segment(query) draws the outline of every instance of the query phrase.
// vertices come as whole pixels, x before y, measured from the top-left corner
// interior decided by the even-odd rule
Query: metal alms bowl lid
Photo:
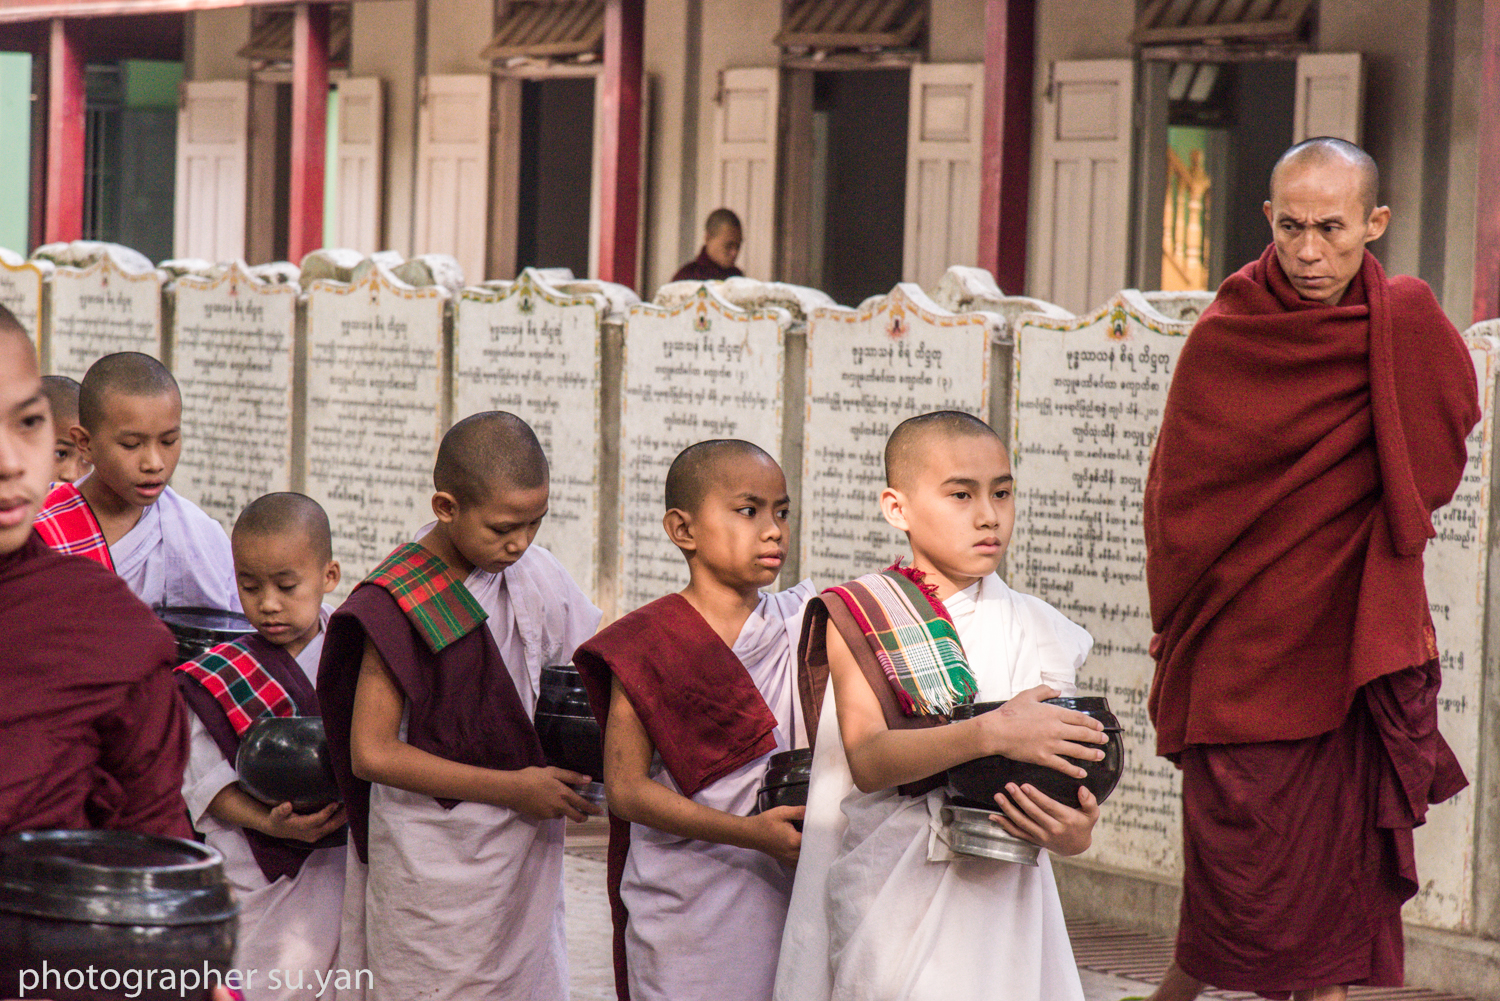
[[[50,830],[18,832],[0,837],[0,911],[59,920],[110,925],[174,926],[216,923],[232,919],[240,911],[223,873],[222,858],[216,850],[186,839],[117,831]]]
[[[192,606],[169,607],[154,608],[159,618],[165,623],[175,636],[190,640],[209,642],[213,645],[230,640],[254,631],[254,627],[243,614],[216,608]]]

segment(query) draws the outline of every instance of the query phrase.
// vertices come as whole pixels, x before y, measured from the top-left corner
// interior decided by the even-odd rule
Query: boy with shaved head
[[[897,427],[886,447],[887,488],[879,496],[885,519],[908,536],[912,560],[827,590],[809,605],[800,654],[810,675],[831,676],[820,712],[802,855],[784,939],[775,997],[784,1001],[871,998],[912,1001],[1003,996],[1008,1001],[1079,1001],[1083,994],[1046,852],[1035,867],[972,857],[955,865],[941,828],[946,768],[992,753],[1041,764],[1081,779],[1084,770],[1064,759],[1099,760],[1104,734],[1090,717],[1040,701],[1068,693],[1093,641],[1086,632],[1039,599],[1011,591],[995,574],[1010,540],[1015,512],[1010,464],[1004,444],[989,426],[968,414],[949,411],[916,416]],[[1009,834],[1066,855],[1087,849],[1099,807],[1082,786],[1077,810],[1053,800],[1032,787],[1011,784],[991,820]],[[1004,708],[961,721],[947,721],[959,703],[1006,700]]]
[[[56,828],[128,830],[174,836],[189,835],[180,787],[187,752],[187,725],[171,679],[176,647],[166,629],[117,577],[91,561],[52,551],[32,528],[52,473],[53,426],[37,367],[34,347],[13,315],[0,306],[0,638],[0,833]],[[0,997],[17,997],[0,976]]]
[[[43,391],[51,404],[55,439],[53,485],[61,483],[73,483],[87,475],[93,467],[81,456],[70,430],[78,421],[79,383],[67,376],[48,375],[42,377]]]
[[[315,681],[324,639],[323,628],[333,609],[322,600],[340,581],[340,567],[332,558],[330,524],[320,504],[299,493],[273,493],[254,500],[239,516],[231,536],[240,601],[256,632],[215,648],[178,668],[178,683],[191,711],[191,754],[183,780],[183,792],[195,829],[223,856],[225,873],[241,906],[235,968],[246,972],[244,991],[247,1001],[312,1001],[329,978],[338,950],[345,867],[344,812],[336,802],[300,815],[290,802],[264,804],[239,787],[235,763],[241,739],[260,716],[320,716]]]
[[[91,366],[80,385],[77,423],[70,431],[81,458],[93,465],[93,472],[77,484],[63,483],[49,494],[36,525],[41,536],[58,551],[90,557],[118,573],[138,597],[153,607],[191,606],[238,610],[229,540],[219,524],[168,485],[181,454],[181,396],[175,379],[162,363],[143,353],[125,352],[102,357]]]
[[[598,811],[575,791],[593,777],[546,766],[532,720],[543,666],[568,663],[576,647],[596,629],[600,616],[553,555],[532,543],[549,506],[548,463],[531,428],[511,413],[489,412],[466,417],[444,435],[435,463],[432,508],[437,520],[395,551],[360,584],[330,620],[317,687],[354,846],[347,871],[341,968],[372,971],[371,1001],[567,998],[568,987],[562,907],[563,818],[579,821]]]
[[[814,592],[808,581],[775,595],[761,592],[777,577],[787,548],[789,502],[784,475],[770,455],[748,441],[701,441],[680,453],[666,478],[664,529],[688,562],[689,586],[632,612],[581,647],[576,658],[605,734],[605,778],[611,812],[609,887],[615,916],[617,994],[637,1001],[769,1000],[799,841],[800,807],[780,807],[756,815],[757,794],[771,753],[807,745],[805,719],[798,709],[794,641],[804,605]]]
[[[718,208],[706,218],[704,242],[699,255],[693,260],[682,265],[672,277],[672,281],[697,280],[695,281],[722,280],[743,275],[743,271],[735,265],[743,241],[743,231],[739,217],[730,208]]]

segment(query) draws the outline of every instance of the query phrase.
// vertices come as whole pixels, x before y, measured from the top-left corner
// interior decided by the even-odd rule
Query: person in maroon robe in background
[[[1424,821],[1427,806],[1454,795],[1467,781],[1437,727],[1438,651],[1424,587],[1422,550],[1434,533],[1430,514],[1450,500],[1465,471],[1467,435],[1479,419],[1475,373],[1466,347],[1423,281],[1388,277],[1364,246],[1384,233],[1391,211],[1375,205],[1379,173],[1365,151],[1340,140],[1319,138],[1292,147],[1276,165],[1265,209],[1275,240],[1260,258],[1226,280],[1194,328],[1177,363],[1145,491],[1144,521],[1157,668],[1149,704],[1159,750],[1182,768],[1185,873],[1175,962],[1153,999],[1187,1001],[1207,984],[1279,998],[1344,998],[1349,984],[1403,984],[1402,903],[1417,891],[1412,829]]]
[[[191,835],[180,787],[188,750],[186,719],[173,676],[177,648],[171,634],[117,576],[93,560],[54,552],[31,527],[53,473],[54,433],[31,342],[14,316],[0,306],[0,638],[0,833],[44,829],[112,829],[186,837]]]
[[[709,215],[705,224],[705,240],[697,258],[685,264],[674,274],[672,281],[697,281],[720,280],[743,276],[743,272],[735,265],[742,243],[742,227],[738,216],[729,208],[718,208]]]

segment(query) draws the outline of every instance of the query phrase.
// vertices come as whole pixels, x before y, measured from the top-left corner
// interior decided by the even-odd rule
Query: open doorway
[[[1214,290],[1226,276],[1259,256],[1271,237],[1262,211],[1271,169],[1279,155],[1292,143],[1296,89],[1296,63],[1292,60],[1258,60],[1228,63],[1175,63],[1168,76],[1168,129],[1165,170],[1165,200],[1160,287],[1165,290]]]
[[[595,81],[591,76],[532,79],[522,82],[520,117],[520,170],[517,208],[516,270],[525,267],[567,267],[577,276],[589,275],[590,219],[593,162]]]
[[[855,305],[867,297],[887,292],[902,279],[910,70],[902,68],[814,72],[811,133],[810,182],[805,189],[808,200],[809,272],[804,282],[824,290],[841,304]]]

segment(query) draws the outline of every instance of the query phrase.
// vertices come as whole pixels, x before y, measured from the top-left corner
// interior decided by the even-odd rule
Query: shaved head
[[[687,447],[675,458],[668,471],[665,490],[665,505],[667,510],[677,509],[691,514],[696,512],[711,488],[716,478],[722,476],[732,460],[751,459],[775,464],[775,460],[764,450],[751,442],[735,439],[715,439],[697,443]]]
[[[727,208],[717,208],[706,218],[705,229],[707,235],[712,236],[718,233],[726,227],[732,227],[737,231],[744,231],[740,220],[735,212]]]
[[[60,431],[65,437],[67,427],[77,422],[80,384],[67,376],[55,375],[42,376],[42,390],[50,402],[55,424],[59,425]]]
[[[246,506],[235,523],[232,534],[232,539],[300,534],[306,539],[309,547],[323,563],[332,561],[331,527],[326,512],[315,500],[303,494],[292,492],[278,492],[261,496]]]
[[[106,416],[107,399],[112,394],[142,397],[170,395],[180,402],[180,392],[174,377],[160,361],[146,354],[135,352],[124,352],[101,357],[88,370],[80,386],[78,402],[78,423],[91,433],[97,432]]]
[[[910,418],[898,425],[889,438],[885,450],[885,463],[887,486],[901,489],[920,468],[928,446],[935,439],[951,440],[957,438],[985,437],[1000,441],[1000,437],[987,423],[972,415],[959,411],[937,411]]]
[[[549,465],[540,443],[530,426],[520,418],[508,412],[490,411],[472,415],[455,424],[441,440],[434,469],[434,485],[437,491],[451,494],[461,507],[485,502],[499,492],[512,489],[532,490],[548,485]]]
[[[1353,167],[1357,173],[1358,195],[1366,217],[1377,207],[1380,178],[1378,166],[1370,155],[1359,146],[1341,139],[1326,136],[1308,139],[1296,144],[1283,153],[1272,170],[1270,181],[1270,196],[1274,200],[1279,179],[1289,170],[1296,168],[1338,165]]]

